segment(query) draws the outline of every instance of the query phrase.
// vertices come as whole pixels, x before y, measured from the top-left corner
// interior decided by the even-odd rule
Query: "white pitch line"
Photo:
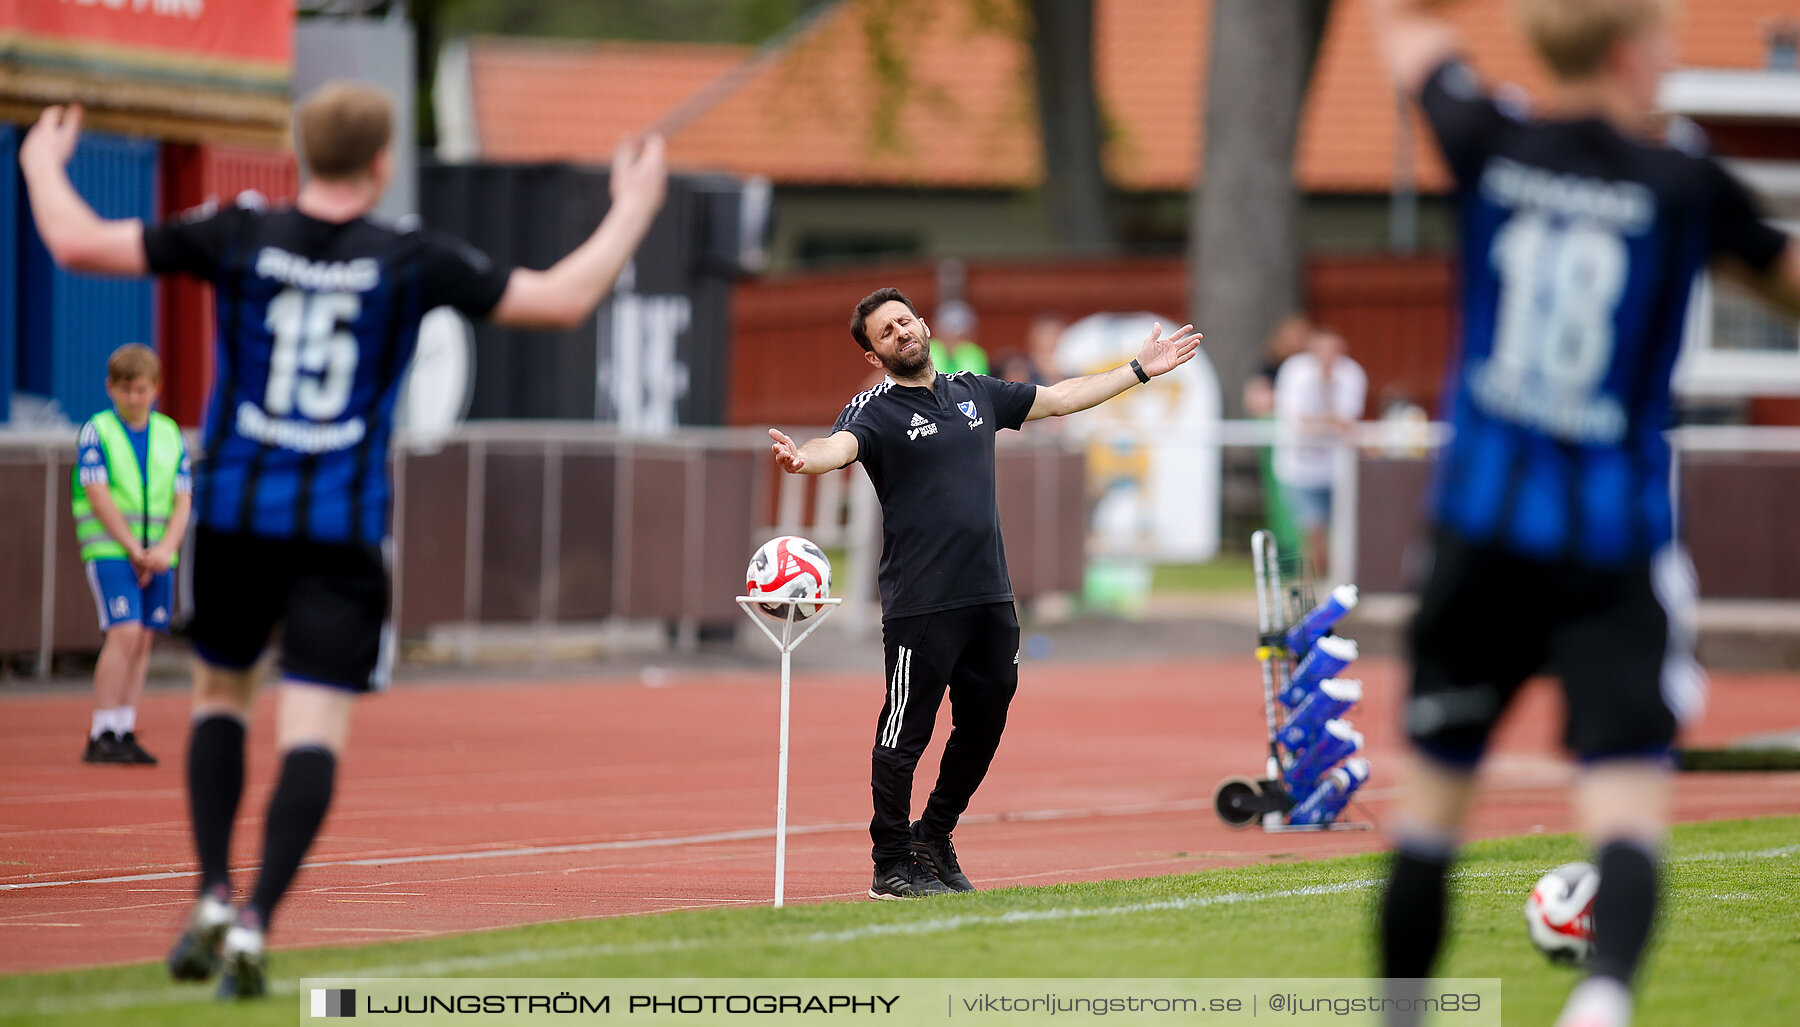
[[[1800,854],[1800,843],[1749,852],[1735,853],[1702,853],[1672,858],[1666,861],[1681,863],[1704,862],[1738,859],[1770,859]]]
[[[683,836],[630,839],[599,842],[456,851],[405,856],[378,856],[305,862],[303,869],[352,866],[369,867],[499,859],[552,855],[678,847],[736,841],[750,841],[774,838],[774,827],[711,832]],[[1079,819],[1104,816],[1125,816],[1209,808],[1213,801],[1193,799],[1112,807],[1036,810],[969,816],[962,819],[966,824]],[[0,884],[0,891],[63,887],[90,884],[129,883],[197,877],[199,872],[189,870],[89,878],[58,879]],[[866,830],[867,824],[861,821],[788,826],[789,837]]]
[[[1359,880],[1265,892],[1243,892],[1100,907],[1059,907],[982,915],[961,915],[909,922],[877,924],[764,939],[771,945],[835,945],[877,937],[922,935],[987,925],[1008,926],[1059,920],[1091,919],[1176,911],[1359,891],[1380,885],[1380,879]],[[522,950],[359,968],[351,975],[317,971],[312,977],[370,978],[429,977],[562,960],[639,955],[743,945],[741,936],[716,936],[623,944],[605,944]],[[81,996],[75,999],[42,999],[11,1005],[0,1004],[0,1016],[69,1014],[191,1002],[198,997],[194,989],[172,987],[150,991]],[[1800,853],[1800,844],[1753,851],[1699,853],[1671,859],[1679,863],[1780,858]],[[297,981],[277,980],[270,983],[270,994],[285,995],[297,991]],[[1464,877],[1499,876],[1508,872],[1476,873]]]
[[[1008,926],[1045,921],[1102,918],[1340,893],[1371,888],[1380,882],[1369,879],[1329,885],[1317,885],[1264,893],[1236,893],[1102,907],[1057,907],[1041,910],[1023,910],[991,915],[962,915],[912,922],[879,924],[766,939],[769,944],[794,945],[838,944],[875,937],[922,935],[986,925]],[[665,941],[547,948],[359,968],[354,975],[361,978],[426,977],[547,961],[694,950],[743,944],[740,938],[674,938]],[[0,1017],[25,1014],[58,1015],[188,1002],[200,997],[194,989],[173,987],[149,991],[86,996],[75,999],[40,999],[28,1004],[0,1005]],[[288,994],[297,991],[297,982],[277,980],[270,983],[270,994]],[[320,971],[312,977],[349,977]]]

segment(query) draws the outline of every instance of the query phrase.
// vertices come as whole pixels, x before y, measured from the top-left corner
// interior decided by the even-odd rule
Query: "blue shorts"
[[[1332,494],[1330,486],[1312,487],[1292,485],[1283,483],[1282,487],[1284,499],[1291,517],[1301,530],[1308,532],[1328,526],[1331,520]]]
[[[122,623],[137,622],[150,629],[166,634],[173,611],[173,571],[166,571],[152,576],[148,585],[140,587],[130,560],[109,558],[88,561],[85,566],[87,577],[97,605],[101,630],[105,632]]]

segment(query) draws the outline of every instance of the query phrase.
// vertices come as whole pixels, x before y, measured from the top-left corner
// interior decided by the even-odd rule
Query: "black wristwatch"
[[[1151,376],[1147,373],[1137,359],[1133,358],[1129,365],[1131,369],[1141,383],[1147,383],[1151,380]]]

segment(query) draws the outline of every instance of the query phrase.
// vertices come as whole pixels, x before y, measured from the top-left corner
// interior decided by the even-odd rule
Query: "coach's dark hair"
[[[865,329],[866,317],[884,304],[891,301],[898,301],[906,305],[916,318],[918,314],[917,309],[909,298],[897,288],[885,287],[875,291],[864,298],[856,305],[850,324],[850,330],[854,339],[864,351],[872,351],[872,346]]]

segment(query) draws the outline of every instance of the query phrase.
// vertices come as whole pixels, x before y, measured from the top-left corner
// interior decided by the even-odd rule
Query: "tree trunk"
[[[1093,0],[1031,0],[1031,47],[1034,60],[1034,80],[1045,167],[1044,194],[1055,238],[1064,249],[1082,254],[1113,250],[1115,240],[1101,158],[1102,137],[1093,70]]]
[[[1299,228],[1300,196],[1293,177],[1293,158],[1301,110],[1331,0],[1214,0],[1204,122],[1205,152],[1195,201],[1190,201],[1189,292],[1193,321],[1206,335],[1205,347],[1219,374],[1228,413],[1242,414],[1242,386],[1260,365],[1264,340],[1281,318],[1302,308]]]

